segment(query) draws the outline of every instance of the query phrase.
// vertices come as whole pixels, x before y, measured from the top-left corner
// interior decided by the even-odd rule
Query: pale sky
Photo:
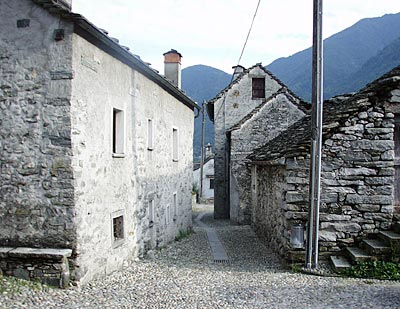
[[[72,9],[76,13],[80,13],[97,26],[107,30],[110,36],[119,39],[121,44],[129,47],[134,54],[138,54],[144,62],[149,62],[163,75],[163,53],[175,48],[183,55],[182,68],[199,64],[215,67],[229,73],[233,72],[231,68],[237,63],[259,0],[73,0]],[[312,0],[262,0],[243,56],[240,64],[247,68],[259,62],[266,66],[277,58],[289,56],[312,45]],[[385,14],[400,12],[400,0],[325,0],[323,4],[323,33],[326,38],[352,25],[362,18],[379,17]]]

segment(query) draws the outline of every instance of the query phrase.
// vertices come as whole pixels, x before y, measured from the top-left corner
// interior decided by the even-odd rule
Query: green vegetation
[[[24,290],[39,290],[44,291],[48,289],[48,286],[44,285],[39,282],[35,281],[28,281],[21,279],[16,278],[14,277],[4,276],[0,273],[0,295],[6,294],[9,296],[14,296],[19,294]]]
[[[175,238],[175,241],[180,241],[188,237],[192,234],[193,234],[193,230],[192,229],[188,229],[186,230],[180,230],[178,234]]]
[[[373,261],[361,262],[354,266],[344,271],[343,274],[347,276],[361,278],[387,279],[392,280],[400,280],[400,264],[398,263],[387,262],[375,260]]]

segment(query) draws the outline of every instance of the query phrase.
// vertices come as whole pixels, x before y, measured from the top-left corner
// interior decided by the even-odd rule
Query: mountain
[[[389,14],[376,18],[370,18],[361,20],[354,25],[324,40],[324,97],[328,98],[347,91],[354,91],[358,88],[348,88],[347,81],[358,72],[362,73],[363,67],[375,57],[375,61],[381,62],[382,67],[391,69],[400,63],[384,57],[383,50],[400,37],[400,13],[397,14]],[[266,67],[288,86],[288,87],[305,100],[311,100],[311,81],[312,77],[311,73],[312,49],[310,48],[286,58],[279,58]],[[380,76],[372,74],[374,78]]]
[[[232,75],[226,73],[220,70],[204,65],[195,65],[182,70],[182,88],[186,93],[190,97],[201,106],[204,100],[207,101],[213,98],[223,89],[228,85],[231,80]],[[194,150],[194,161],[200,161],[201,151],[201,136],[202,118],[200,113],[196,119],[195,117],[194,140],[193,144]],[[214,147],[214,128],[206,113],[205,132],[205,146],[208,142]]]
[[[367,84],[400,64],[400,13],[396,14],[388,14],[381,17],[364,19],[352,26],[324,40],[324,98],[326,99],[336,95],[353,92],[358,90]],[[277,59],[266,67],[293,91],[305,100],[311,101],[311,65],[312,49],[310,48],[299,52],[289,57]],[[193,99],[200,104],[205,100],[211,99],[229,84],[232,75],[211,67],[202,65],[196,65],[182,70],[182,88]],[[195,119],[194,154],[194,160],[199,161],[201,146],[201,116]],[[213,125],[207,118],[205,140],[205,144],[209,143],[214,144],[213,131]]]
[[[349,93],[360,89],[368,83],[376,79],[396,66],[400,64],[400,37],[387,46],[375,56],[366,61],[360,69],[351,75],[343,84],[341,89],[343,90],[342,93]]]

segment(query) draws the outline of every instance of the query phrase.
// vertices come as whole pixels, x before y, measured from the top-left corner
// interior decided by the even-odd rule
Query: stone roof
[[[264,67],[263,67],[261,63],[258,63],[238,74],[237,78],[233,79],[233,74],[232,79],[228,86],[222,90],[212,99],[207,102],[207,112],[209,117],[212,122],[214,122],[214,104],[217,100],[221,98],[236,84],[240,82],[243,78],[245,76],[252,70],[257,67],[261,69],[274,80],[287,92],[294,98],[300,102],[299,107],[307,109],[307,103],[304,102],[294,93],[281,81],[274,75]],[[266,101],[262,102],[265,106]],[[270,98],[267,98],[267,102]]]
[[[119,44],[117,39],[109,37],[106,31],[99,28],[93,24],[82,15],[71,12],[71,8],[67,2],[63,0],[31,0],[51,14],[60,16],[62,18],[73,22],[75,26],[74,31],[109,54],[125,63],[135,70],[141,73],[154,82],[181,102],[193,110],[194,109],[200,110],[200,107],[179,88],[172,84],[163,76],[159,74],[157,70],[151,68],[149,64],[141,60],[139,56],[135,55],[129,51],[129,48]]]
[[[391,71],[374,81],[358,92],[352,95],[346,95],[328,100],[324,102],[323,111],[323,139],[327,140],[338,127],[343,126],[349,117],[358,113],[359,111],[368,109],[371,105],[383,104],[389,97],[391,91],[400,88],[400,65]],[[265,145],[255,150],[248,158],[253,161],[259,161],[272,162],[284,157],[306,156],[310,154],[311,136],[311,115],[308,114]]]

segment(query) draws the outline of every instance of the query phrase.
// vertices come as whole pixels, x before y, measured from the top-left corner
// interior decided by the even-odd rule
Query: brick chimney
[[[180,53],[173,49],[171,49],[171,50],[163,54],[164,56],[164,76],[172,82],[172,84],[173,84],[179,88],[181,88],[181,60],[182,56]]]
[[[237,66],[233,66],[232,69],[234,69],[233,78],[234,81],[240,74],[244,72],[245,68],[244,67],[240,65],[235,65]]]

